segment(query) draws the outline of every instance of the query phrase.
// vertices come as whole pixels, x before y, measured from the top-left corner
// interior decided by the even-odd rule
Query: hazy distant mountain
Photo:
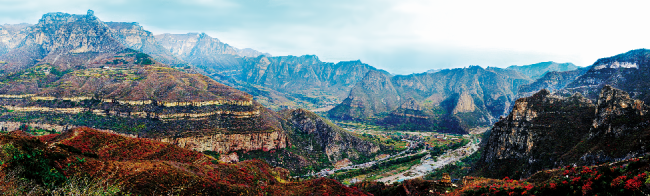
[[[562,89],[587,72],[591,68],[587,67],[579,68],[575,70],[569,71],[564,71],[560,72],[556,71],[547,72],[540,78],[529,84],[521,85],[518,90],[518,97],[526,97],[531,96],[535,93],[543,89],[546,89],[552,92],[555,92]]]
[[[545,73],[553,71],[563,72],[564,71],[570,71],[578,69],[578,67],[571,63],[558,63],[550,61],[548,62],[543,62],[529,65],[519,66],[511,66],[506,68],[518,71],[534,80],[542,77]]]
[[[238,49],[220,41],[219,39],[211,37],[204,33],[190,33],[186,34],[163,34],[155,36],[157,41],[167,50],[172,54],[190,64],[195,66],[206,73],[211,74],[215,73],[228,75],[232,72],[241,70],[240,66],[243,61],[243,57],[256,57],[262,55],[271,56],[267,53],[263,53],[250,49]]]
[[[21,24],[10,24],[0,25],[0,56],[6,53],[15,48],[23,41],[26,36],[26,32],[28,27],[33,26],[30,24],[23,23]]]
[[[333,106],[341,102],[347,95],[352,86],[364,76],[366,72],[375,68],[357,61],[344,61],[336,63],[321,62],[316,55],[290,56],[283,56],[273,57],[267,53],[262,53],[252,49],[238,49],[205,34],[189,33],[187,34],[167,34],[155,35],[158,42],[175,56],[194,66],[203,73],[219,81],[254,95],[256,100],[268,107],[277,110],[285,108],[302,108],[313,109]]]
[[[144,30],[142,26],[135,22],[104,22],[111,30],[111,34],[113,38],[114,38],[122,44],[127,47],[150,55],[159,62],[172,65],[173,64],[182,64],[183,62],[178,58],[174,56],[160,44],[158,43],[156,39],[151,32]]]
[[[521,85],[532,81],[515,70],[492,68],[484,69],[478,66],[471,66],[467,68],[461,68],[441,71],[434,73],[428,73],[394,76],[376,71],[370,71],[350,92],[349,96],[340,104],[328,112],[331,118],[349,120],[373,120],[378,123],[402,129],[419,130],[433,130],[453,132],[464,132],[473,127],[490,125],[499,116],[507,114],[510,104],[515,98],[516,89]]]

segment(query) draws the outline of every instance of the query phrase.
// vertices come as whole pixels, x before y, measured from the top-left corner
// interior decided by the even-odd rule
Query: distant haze
[[[397,74],[406,74],[422,72],[432,69],[463,67],[471,65],[505,67],[513,65],[525,65],[548,61],[571,62],[579,66],[589,66],[599,58],[611,56],[637,48],[650,48],[650,42],[647,9],[650,5],[650,1],[487,1],[357,0],[332,0],[324,1],[302,0],[197,0],[175,1],[149,0],[116,0],[112,1],[80,0],[61,1],[55,0],[0,0],[0,24],[37,23],[42,15],[49,12],[65,12],[84,15],[88,9],[94,10],[96,16],[105,21],[138,22],[153,34],[170,33],[204,32],[238,48],[250,48],[275,55],[293,55],[314,54],[324,61],[334,62],[358,59],[373,66]]]

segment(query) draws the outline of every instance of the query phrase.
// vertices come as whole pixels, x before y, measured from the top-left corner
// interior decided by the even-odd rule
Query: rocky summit
[[[344,101],[328,112],[331,118],[347,120],[373,120],[380,124],[400,129],[413,130],[432,130],[463,133],[474,127],[483,126],[488,126],[498,117],[507,113],[514,98],[518,87],[531,81],[528,77],[522,75],[517,71],[494,68],[485,69],[478,66],[471,66],[467,68],[449,69],[431,73],[392,76],[378,71],[369,71],[362,80],[356,84]]]

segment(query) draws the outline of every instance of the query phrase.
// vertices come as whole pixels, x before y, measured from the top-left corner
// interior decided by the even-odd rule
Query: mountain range
[[[208,151],[231,156],[223,156],[223,161],[238,160],[234,152],[269,151],[292,147],[292,143],[301,144],[302,140],[293,133],[305,126],[295,122],[288,124],[290,120],[256,102],[251,95],[220,83],[191,69],[161,63],[157,59],[170,62],[176,61],[177,57],[155,41],[153,36],[134,23],[104,23],[89,11],[87,15],[75,15],[63,13],[46,13],[38,24],[26,27],[22,32],[26,32],[25,37],[15,48],[0,57],[2,63],[0,77],[0,127],[8,131],[17,129],[22,125],[59,132],[75,127],[87,126],[135,137],[149,138],[175,144],[182,147],[199,151]],[[340,151],[329,148],[316,148],[308,152],[299,150],[289,151],[293,157],[307,165],[313,165],[317,168],[329,166],[339,161],[344,149]],[[350,135],[344,137],[328,138],[325,142],[335,142],[342,139],[360,142],[349,144],[349,149],[359,149],[364,156],[373,156],[379,147],[371,142],[362,142]],[[339,127],[330,127],[327,131],[318,127],[305,133],[317,141],[325,141],[321,132],[330,133],[329,129],[341,131]],[[299,167],[287,167],[297,173]],[[218,43],[217,39],[209,39],[214,43]],[[367,152],[361,149],[374,149]],[[354,160],[356,156],[348,156]]]
[[[513,70],[494,68],[485,69],[478,66],[471,66],[467,68],[448,69],[432,73],[428,73],[394,76],[376,71],[369,72],[351,91],[348,97],[339,105],[328,112],[330,118],[349,120],[358,120],[373,119],[379,124],[383,124],[400,129],[411,129],[431,131],[435,130],[446,132],[467,133],[471,127],[488,126],[499,116],[506,115],[512,101],[514,101],[517,90],[520,85],[530,83],[531,79]]]

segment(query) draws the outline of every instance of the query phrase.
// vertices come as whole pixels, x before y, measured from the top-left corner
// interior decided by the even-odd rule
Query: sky
[[[65,12],[75,14],[84,14],[91,8],[102,21],[137,22],[153,34],[203,32],[237,48],[250,48],[276,56],[291,55],[298,56],[307,54],[319,56],[320,60],[330,62],[357,60],[395,74],[419,73],[432,69],[456,68],[477,65],[484,67],[505,67],[513,65],[525,65],[548,61],[571,62],[579,66],[589,66],[599,58],[607,57],[640,48],[650,48],[650,28],[648,24],[650,1],[582,1],[468,0],[441,1],[431,0],[197,0],[170,1],[159,0],[0,0],[0,24],[37,23],[43,14],[51,12]]]

